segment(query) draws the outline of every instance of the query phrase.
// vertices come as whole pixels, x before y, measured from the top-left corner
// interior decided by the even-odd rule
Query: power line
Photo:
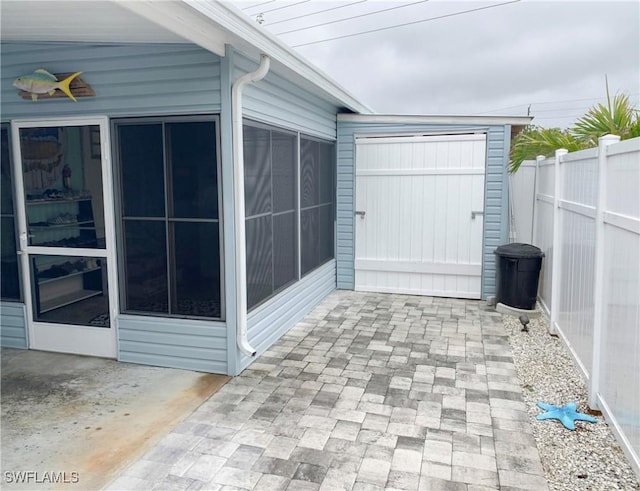
[[[505,110],[518,108],[526,106],[530,104],[532,105],[553,104],[558,104],[570,102],[578,102],[591,101],[604,100],[604,96],[598,96],[596,97],[585,98],[577,99],[570,99],[547,101],[540,101],[528,103],[524,103],[512,106],[498,108],[481,112],[475,114],[482,114]],[[640,92],[633,93],[627,94],[631,98],[640,94]]]
[[[575,114],[563,116],[553,116],[539,117],[534,115],[535,120],[539,121],[540,120],[555,120],[572,119],[576,119],[579,117],[585,115],[582,113],[578,113],[580,114]]]
[[[338,6],[325,9],[314,12],[313,13],[305,14],[285,19],[270,23],[266,23],[263,25],[267,26],[267,25],[271,26],[282,23],[294,20],[305,17],[310,17],[318,14],[336,10],[340,9],[368,1],[366,0],[357,0],[357,1]]]
[[[275,2],[275,0],[269,0],[259,3],[246,7],[242,8],[243,12],[245,10],[248,10],[259,6],[264,5]]]
[[[267,10],[261,10],[260,13],[263,14],[276,11],[279,10],[292,7],[301,4],[309,2],[311,0],[302,0],[294,3],[290,3],[282,6]]]
[[[460,15],[507,5],[520,2],[522,0],[512,0],[506,2],[457,12],[411,22],[390,26],[354,33],[321,40],[304,43],[292,46],[294,48],[302,47],[341,39],[388,30],[411,25],[414,25],[426,22]]]
[[[372,12],[357,15],[341,19],[326,22],[306,27],[304,27],[278,33],[275,35],[283,35],[291,33],[323,26],[347,21],[389,11],[407,7],[418,4],[427,2],[430,0],[419,0],[411,3],[388,8]]]

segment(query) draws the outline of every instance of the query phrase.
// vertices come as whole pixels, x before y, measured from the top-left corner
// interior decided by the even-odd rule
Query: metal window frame
[[[270,165],[270,180],[272,194],[271,211],[256,215],[246,216],[244,220],[248,220],[268,216],[272,216],[271,226],[272,246],[273,244],[273,217],[290,213],[294,213],[294,229],[295,253],[296,257],[294,278],[278,288],[272,290],[271,294],[254,305],[249,308],[249,312],[258,308],[289,287],[300,281],[300,259],[301,255],[300,250],[300,225],[299,218],[300,212],[299,193],[299,152],[300,132],[292,129],[264,122],[249,118],[243,118],[243,127],[246,126],[257,128],[269,131]],[[273,144],[272,139],[274,131],[283,134],[295,137],[294,174],[293,178],[294,186],[294,209],[277,212],[274,212],[273,201],[273,163],[272,156]],[[273,263],[274,257],[272,252],[271,263],[272,261],[272,274],[271,276],[272,286],[275,282],[275,268]]]
[[[305,277],[312,273],[325,264],[336,258],[336,241],[337,203],[337,141],[324,139],[304,134],[300,134],[299,142],[303,138],[310,141],[314,141],[323,144],[329,144],[333,146],[332,179],[332,184],[333,190],[331,202],[324,202],[305,207],[300,206],[300,214],[304,211],[332,206],[334,211],[333,218],[333,252],[332,257],[320,262],[308,271],[302,274],[302,245],[300,236],[300,278]],[[298,180],[298,186],[300,189],[300,184]],[[301,156],[299,152],[299,162]]]
[[[225,263],[223,207],[222,190],[222,170],[220,124],[220,113],[197,115],[132,117],[112,118],[111,123],[113,164],[114,168],[114,187],[117,252],[119,277],[119,290],[121,313],[129,315],[208,321],[225,321],[226,317]],[[218,215],[218,219],[204,219],[200,218],[188,219],[169,217],[169,193],[171,185],[168,167],[168,152],[165,125],[169,123],[191,123],[194,122],[214,122],[216,145],[216,158]],[[175,267],[175,258],[170,257],[175,253],[175,247],[171,247],[170,224],[179,223],[218,223],[220,310],[220,317],[195,316],[170,313],[172,308],[172,292],[176,287],[172,282],[171,269]],[[163,151],[163,167],[165,208],[163,217],[124,217],[123,212],[122,164],[120,152],[120,142],[118,128],[124,126],[142,125],[143,124],[160,124],[162,129]],[[167,258],[168,313],[151,312],[126,309],[126,273],[124,224],[125,220],[137,218],[152,221],[161,221],[165,223]]]
[[[16,209],[17,204],[15,188],[16,184],[15,173],[12,150],[12,140],[11,125],[8,123],[0,123],[0,131],[7,131],[7,153],[9,161],[9,174],[11,181],[11,190],[12,214],[4,214],[0,213],[0,218],[13,218],[14,242],[15,246],[18,276],[18,298],[10,298],[0,297],[0,302],[24,303],[23,286],[23,271],[21,266],[21,262],[18,258],[19,245],[18,234],[18,228]],[[3,293],[0,290],[0,295]]]

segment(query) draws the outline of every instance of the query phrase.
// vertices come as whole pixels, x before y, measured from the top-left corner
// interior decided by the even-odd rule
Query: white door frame
[[[19,242],[19,250],[23,291],[26,308],[26,316],[29,348],[34,349],[115,358],[117,354],[117,345],[118,285],[115,242],[114,203],[111,150],[108,118],[104,116],[47,118],[15,120],[11,122],[11,133],[15,181],[14,185]],[[53,127],[60,126],[100,126],[100,136],[106,249],[73,248],[30,246],[27,239],[28,229],[20,138],[20,128]],[[107,274],[110,328],[48,323],[34,320],[32,280],[30,272],[29,256],[38,254],[68,256],[82,255],[105,258],[107,262]]]

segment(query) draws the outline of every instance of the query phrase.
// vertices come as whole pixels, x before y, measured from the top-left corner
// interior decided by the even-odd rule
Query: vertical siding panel
[[[495,256],[492,251],[507,240],[508,200],[506,186],[508,182],[507,173],[510,131],[508,126],[492,126],[487,133],[487,162],[485,182],[485,201],[483,259],[482,292],[482,298],[486,298],[495,293]]]

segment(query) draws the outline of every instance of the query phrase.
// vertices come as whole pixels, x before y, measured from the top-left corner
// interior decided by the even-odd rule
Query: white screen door
[[[486,137],[483,133],[455,135],[370,137],[356,139],[355,290],[480,299],[481,283]]]
[[[107,118],[71,118],[55,120],[12,122],[12,128],[20,250],[30,348],[35,349],[109,357],[116,357],[115,319],[117,311],[117,290],[114,245],[113,206],[111,167]]]

